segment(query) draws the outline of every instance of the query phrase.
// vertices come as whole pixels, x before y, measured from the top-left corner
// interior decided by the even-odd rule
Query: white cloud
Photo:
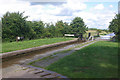
[[[37,5],[31,6],[29,2],[25,1],[15,0],[1,0],[3,1],[0,0],[0,8],[1,6],[0,13],[0,17],[2,17],[7,11],[12,12],[19,12],[17,11],[22,12],[24,12],[25,10],[24,16],[29,16],[27,20],[38,20],[39,19],[40,21],[40,16],[39,15],[44,13],[43,7],[45,7],[41,5]]]
[[[83,19],[87,26],[93,28],[91,27],[97,28],[104,29],[108,28],[110,20],[111,22],[114,17],[115,13],[113,11],[109,10],[105,11],[106,12],[103,11],[98,13],[93,11],[95,10],[94,9],[92,10],[90,12],[82,11],[83,12],[78,12],[74,13],[74,16],[78,16],[82,18],[83,18]],[[109,13],[109,14],[108,15],[108,13]]]
[[[0,0],[0,9],[1,7],[0,12],[2,14],[4,14],[8,11],[12,12],[21,11],[21,12],[25,11],[29,8],[30,4],[31,3],[23,1],[9,0]]]
[[[113,5],[109,5],[110,8],[113,8]]]
[[[47,7],[44,5],[30,5],[30,2],[26,1],[18,0],[0,0],[0,8],[1,6],[0,13],[0,17],[2,17],[7,11],[11,12],[15,12],[19,11],[20,12],[24,12],[25,10],[24,16],[29,16],[27,20],[32,20],[30,21],[35,20],[42,20],[46,22],[48,22],[46,21],[51,22],[49,21],[47,20],[51,20],[47,18],[50,18],[51,14],[52,15],[58,14],[61,10],[61,7],[60,7],[53,5],[48,5],[48,8],[50,8],[46,10],[45,8]]]
[[[96,9],[100,10],[104,9],[104,5],[103,4],[99,4],[94,7],[94,9]]]
[[[70,13],[72,17],[72,13],[77,10],[81,10],[86,9],[87,5],[86,7],[86,4],[82,3],[78,0],[72,1],[74,0],[67,0],[67,3],[64,3],[64,4],[60,6],[54,5],[47,5],[48,8],[46,8],[46,5],[30,5],[30,2],[21,0],[0,0],[0,8],[1,6],[0,13],[0,17],[8,11],[11,12],[15,12],[19,11],[21,12],[25,11],[24,16],[28,16],[30,17],[26,20],[42,20],[46,22],[53,22],[51,21],[55,22],[56,20],[60,20],[60,19],[64,21],[70,22],[71,21],[67,19],[71,16],[69,16]],[[64,14],[62,15],[66,14],[65,16],[61,16],[64,11]],[[60,15],[56,16],[57,14],[61,14]],[[69,17],[66,17],[67,16]]]
[[[94,7],[93,5],[91,8],[92,9],[88,11],[87,8],[88,10],[87,4],[83,3],[78,0],[67,0],[67,3],[65,3],[61,5],[57,6],[59,5],[51,5],[53,4],[45,5],[31,5],[29,4],[31,3],[26,0],[27,1],[13,0],[0,0],[0,17],[3,17],[1,16],[7,12],[7,11],[14,12],[20,11],[21,12],[25,11],[24,16],[28,16],[30,17],[26,20],[41,20],[45,22],[46,23],[54,22],[52,23],[54,23],[58,21],[59,20],[63,20],[65,22],[71,22],[71,21],[73,18],[79,16],[77,17],[82,17],[87,26],[90,27],[107,28],[109,24],[109,23],[112,19],[114,16],[115,15],[113,11],[109,10],[106,11],[101,9],[104,9],[104,5],[103,4],[99,4]],[[112,7],[110,4],[109,7]],[[94,10],[97,9],[99,10]]]
[[[66,8],[66,7],[73,10],[82,10],[87,8],[87,5],[78,0],[67,0],[67,4],[62,5]]]
[[[79,11],[85,10],[87,7],[87,5],[86,4],[81,2],[78,0],[67,0],[67,3],[65,3],[59,7],[62,8],[58,11],[61,11],[56,15],[59,16],[72,16],[74,12]]]

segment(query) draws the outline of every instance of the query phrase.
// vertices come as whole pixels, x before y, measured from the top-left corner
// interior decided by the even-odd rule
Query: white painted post
[[[92,42],[94,40],[94,36],[92,36]]]

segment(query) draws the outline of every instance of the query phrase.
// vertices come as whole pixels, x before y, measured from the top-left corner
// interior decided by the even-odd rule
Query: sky
[[[27,20],[33,21],[37,21],[41,20],[45,23],[55,23],[60,20],[64,20],[62,21],[69,23],[76,17],[81,17],[84,21],[88,28],[94,28],[103,29],[107,29],[109,25],[109,23],[114,17],[118,12],[118,0],[102,0],[98,1],[92,0],[84,0],[84,2],[81,0],[0,0],[0,19],[7,11],[12,12],[25,12],[24,15],[25,16],[29,16]]]

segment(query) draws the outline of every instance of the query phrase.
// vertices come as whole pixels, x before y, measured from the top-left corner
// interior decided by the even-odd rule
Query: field
[[[72,40],[74,38],[46,38],[44,39],[39,39],[26,41],[14,42],[10,42],[2,43],[2,53],[7,52],[18,50],[20,50],[28,48],[36,47],[44,45],[51,44],[64,41]]]
[[[89,32],[90,33],[91,33],[92,36],[97,36],[97,30],[90,30],[86,31],[86,34],[84,34],[84,37],[87,37]],[[107,34],[105,31],[101,31],[100,35],[105,35],[110,33],[108,32]]]
[[[93,44],[79,50],[75,52],[70,55],[63,58],[52,64],[47,67],[46,68],[46,69],[54,71],[59,73],[70,78],[117,78],[118,76],[117,77],[118,73],[117,75],[118,69],[118,43],[116,42],[102,41],[98,41],[100,42],[97,42]]]
[[[87,32],[88,33],[86,34],[91,33],[92,36],[98,35],[97,34],[96,30],[89,30],[85,32]]]

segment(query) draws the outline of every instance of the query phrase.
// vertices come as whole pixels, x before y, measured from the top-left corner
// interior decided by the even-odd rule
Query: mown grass
[[[83,37],[88,37],[88,33],[91,33],[92,36],[97,36],[97,30],[89,30],[85,32],[87,33],[83,35],[85,36]],[[111,32],[106,33],[105,31],[101,31],[100,35],[105,35],[110,33]]]
[[[28,48],[36,47],[44,45],[51,44],[64,41],[72,40],[74,38],[47,38],[45,39],[40,39],[25,41],[13,42],[11,42],[7,43],[9,42],[3,43],[2,44],[2,53],[7,52],[15,51],[16,50],[20,50]]]
[[[77,51],[72,54],[61,59],[47,67],[46,68],[46,69],[54,71],[59,73],[70,78],[117,78],[118,76],[117,77],[118,73],[117,75],[118,69],[118,43],[116,42],[100,41],[101,42],[97,42],[88,46]]]

